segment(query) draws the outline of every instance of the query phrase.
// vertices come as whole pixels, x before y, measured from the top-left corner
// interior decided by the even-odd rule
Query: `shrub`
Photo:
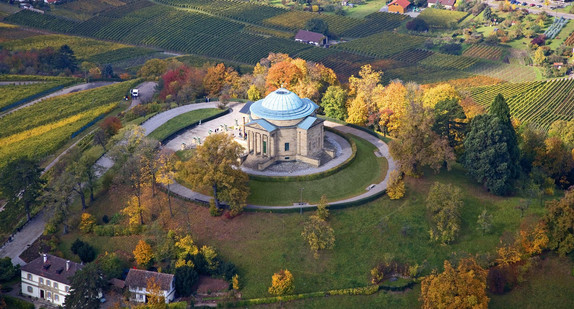
[[[84,243],[84,245],[79,248],[77,254],[82,262],[87,263],[91,262],[95,259],[96,255],[95,249],[90,245],[86,243]]]
[[[80,226],[80,230],[84,233],[89,233],[93,232],[96,222],[95,218],[90,214],[88,213],[82,213],[81,218]]]
[[[191,295],[192,291],[192,286],[197,282],[198,278],[198,274],[194,268],[190,266],[183,266],[176,268],[175,275],[176,280],[175,283],[176,292],[181,296],[185,297]]]
[[[416,31],[420,32],[424,31],[428,31],[429,28],[427,22],[422,19],[418,18],[414,18],[414,19],[408,22],[407,21],[406,28],[411,31]]]
[[[542,46],[545,45],[546,37],[544,34],[542,34],[532,40],[531,39],[531,44],[534,45]]]
[[[389,198],[394,200],[397,199],[404,197],[406,191],[404,181],[402,178],[401,173],[397,170],[393,170],[390,174],[388,182],[387,191]]]
[[[224,212],[222,210],[217,208],[215,203],[214,199],[210,199],[209,204],[209,211],[212,217],[213,216],[222,216],[220,215]]]
[[[9,257],[5,257],[5,258],[0,259],[0,282],[4,282],[8,281],[13,278],[16,274],[17,273],[17,269],[12,263],[10,258]]]
[[[105,224],[109,223],[109,217],[106,215],[105,214],[102,218],[102,222]]]
[[[462,48],[460,44],[452,43],[448,44],[445,44],[439,47],[440,52],[448,54],[459,55],[461,54]]]

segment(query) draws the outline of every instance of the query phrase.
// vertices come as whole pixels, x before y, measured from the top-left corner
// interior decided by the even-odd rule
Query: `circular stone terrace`
[[[195,147],[197,139],[203,142],[209,134],[217,132],[226,132],[235,136],[235,140],[245,146],[245,141],[239,135],[242,116],[238,111],[243,107],[244,103],[230,104],[230,113],[201,124],[182,133],[169,141],[164,147],[177,151],[183,148],[187,149]],[[374,154],[379,157],[385,157],[388,163],[387,173],[382,181],[365,188],[365,192],[349,198],[331,202],[330,205],[344,204],[358,201],[381,194],[386,189],[389,176],[391,171],[396,169],[396,165],[389,153],[387,145],[380,139],[362,130],[325,120],[325,126],[339,132],[356,136],[374,145],[377,149]],[[344,138],[337,134],[326,131],[326,140],[338,149],[338,154],[334,159],[317,168],[311,168],[305,164],[291,163],[277,169],[272,168],[264,171],[246,170],[247,173],[264,176],[299,176],[316,174],[333,168],[345,162],[352,154],[351,146]],[[146,135],[152,132],[170,119],[178,115],[194,110],[217,107],[218,102],[213,102],[182,106],[159,114],[142,123],[142,127],[146,130]],[[212,197],[194,191],[178,183],[174,183],[170,187],[171,191],[185,199],[203,202],[208,202]],[[315,204],[280,206],[252,205],[248,204],[246,209],[258,209],[275,210],[309,208],[316,207]]]

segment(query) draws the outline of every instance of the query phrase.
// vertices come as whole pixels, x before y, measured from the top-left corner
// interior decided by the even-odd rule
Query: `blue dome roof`
[[[303,118],[313,113],[319,106],[307,98],[303,99],[299,98],[295,93],[283,88],[279,88],[268,95],[264,98],[253,103],[250,108],[251,113],[261,118],[275,120],[291,120]]]

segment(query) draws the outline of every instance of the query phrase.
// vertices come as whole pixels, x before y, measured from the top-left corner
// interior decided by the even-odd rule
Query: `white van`
[[[131,94],[133,98],[137,98],[139,94],[139,93],[138,89],[132,89],[131,92]]]

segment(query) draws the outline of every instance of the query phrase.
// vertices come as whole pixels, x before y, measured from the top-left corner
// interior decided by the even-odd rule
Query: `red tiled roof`
[[[400,6],[406,9],[411,3],[407,0],[395,0],[390,3],[389,2],[389,6],[395,4]]]
[[[300,40],[306,42],[314,42],[319,43],[325,37],[323,34],[304,30],[299,30],[295,37],[295,40]]]
[[[70,279],[75,273],[77,271],[83,267],[83,265],[70,261],[68,269],[66,267],[67,260],[46,253],[46,262],[43,261],[43,256],[38,257],[26,265],[22,266],[21,270],[40,276],[68,285],[70,284]]]

